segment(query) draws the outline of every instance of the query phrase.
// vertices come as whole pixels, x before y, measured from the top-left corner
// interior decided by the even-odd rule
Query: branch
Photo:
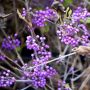
[[[17,8],[17,13],[20,19],[21,19],[27,24],[28,24],[29,27],[32,28],[32,23],[25,19],[25,17],[23,17],[18,9]]]
[[[42,66],[49,63],[56,61],[60,59],[62,59],[72,55],[75,55],[77,53],[75,52],[73,53],[71,53],[63,56],[59,56],[59,57],[52,60],[50,60],[46,62],[44,62],[35,66],[27,68],[27,70],[31,69],[31,70],[40,66]]]

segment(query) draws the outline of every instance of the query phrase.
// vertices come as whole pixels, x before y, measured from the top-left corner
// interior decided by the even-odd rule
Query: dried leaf
[[[88,46],[81,46],[73,48],[74,49],[72,51],[76,52],[81,55],[85,55],[90,54],[90,47]]]

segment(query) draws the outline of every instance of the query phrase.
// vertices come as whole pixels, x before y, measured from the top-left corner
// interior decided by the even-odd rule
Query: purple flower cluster
[[[56,12],[54,10],[47,7],[45,10],[42,10],[36,11],[33,19],[33,23],[40,27],[42,27],[46,25],[45,22],[47,22],[49,20],[54,20],[57,16]]]
[[[6,87],[10,86],[14,83],[15,79],[14,77],[11,77],[10,72],[10,70],[6,70],[8,71],[4,71],[0,72],[0,87]]]
[[[17,37],[15,33],[14,38],[10,37],[12,36],[8,36],[8,37],[3,39],[2,46],[2,48],[9,49],[7,50],[11,50],[15,49],[15,48],[20,46],[20,41],[21,40],[17,39]]]
[[[84,20],[88,17],[90,17],[90,13],[88,12],[86,8],[79,7],[73,12],[72,17],[72,22],[74,23],[81,20],[81,19]]]

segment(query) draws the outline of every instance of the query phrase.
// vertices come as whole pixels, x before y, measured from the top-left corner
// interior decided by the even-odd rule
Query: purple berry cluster
[[[57,16],[56,12],[54,10],[47,7],[45,10],[42,10],[36,11],[33,19],[33,23],[40,27],[42,27],[46,25],[45,21],[46,22],[49,20],[54,20]]]
[[[74,46],[78,45],[79,41],[79,39],[74,37],[74,35],[76,35],[79,31],[80,30],[76,28],[71,25],[65,24],[64,25],[60,25],[57,31],[57,35],[58,35],[60,40],[62,40],[60,41],[65,43],[66,44],[70,44],[68,45]]]
[[[5,56],[1,54],[0,55],[0,60],[3,60],[1,61],[5,60]]]
[[[84,28],[80,28],[79,24],[77,27],[74,27],[73,25],[67,25],[68,24],[60,25],[59,28],[58,27],[57,34],[62,43],[62,42],[68,45],[71,45],[71,46],[78,46],[79,44],[85,45],[85,44],[90,42],[88,38],[89,38],[89,33],[84,24],[85,29]],[[82,34],[81,35],[79,35],[80,32],[82,32]],[[85,31],[86,30],[86,31]]]
[[[29,49],[32,50],[30,49],[34,50],[34,53],[31,55],[34,61],[35,58],[35,63],[33,61],[34,65],[36,62],[37,65],[36,61],[37,61],[39,65],[39,61],[41,64],[43,61],[47,61],[50,57],[51,59],[51,52],[49,52],[49,47],[46,43],[45,45],[45,40],[46,38],[45,37],[41,37],[38,35],[37,35],[35,40],[32,36],[27,36],[26,45],[28,50]],[[39,42],[39,43],[38,44],[38,42]],[[36,53],[35,54],[35,52],[36,52]]]
[[[88,39],[90,35],[89,34],[89,30],[88,32],[87,28],[85,24],[81,24],[79,21],[81,20],[79,19],[86,19],[87,16],[89,16],[89,12],[85,9],[83,9],[80,7],[78,7],[76,11],[72,14],[72,21],[71,19],[70,23],[68,23],[64,21],[64,22],[65,23],[58,26],[57,34],[59,38],[61,41],[62,42],[69,45],[74,46],[74,47],[80,45],[78,44],[85,45],[90,42],[90,40]]]
[[[31,51],[31,49],[35,50],[39,50],[39,45],[36,43],[34,38],[31,37],[33,36],[27,36],[26,45],[28,50],[29,48]]]
[[[27,15],[26,10],[24,7],[22,10],[22,16],[25,17]]]
[[[9,49],[7,50],[11,50],[15,49],[15,48],[20,46],[20,41],[21,40],[17,39],[17,35],[15,34],[13,39],[11,36],[9,36],[6,38],[4,38],[2,44],[2,48]]]
[[[88,12],[86,8],[79,7],[73,12],[72,17],[72,22],[74,23],[81,20],[81,19],[84,20],[88,17],[90,17],[90,13]]]
[[[6,87],[10,86],[15,82],[15,78],[13,77],[11,77],[10,72],[10,70],[6,70],[8,71],[4,71],[0,72],[0,87]]]
[[[26,17],[28,12],[31,12],[32,9],[31,6],[27,12],[26,8],[23,8],[22,11],[22,16],[25,17]]]
[[[32,78],[31,78],[33,82],[32,81],[33,86],[37,87],[35,88],[41,87],[45,87],[46,83],[47,80],[53,76],[56,75],[57,71],[56,73],[56,70],[49,66],[43,66],[41,67],[35,68],[32,74]]]
[[[51,78],[53,78],[51,77],[57,74],[57,73],[55,69],[47,65],[43,66],[39,66],[35,68],[32,70],[26,70],[25,71],[26,67],[28,67],[28,65],[26,65],[22,67],[24,71],[23,72],[24,76],[23,74],[23,77],[20,78],[25,80],[29,79],[31,84],[36,88],[42,87],[41,88],[45,87],[46,84],[48,79]]]
[[[37,66],[39,64],[43,63],[47,61],[51,58],[51,52],[49,51],[49,47],[46,43],[45,45],[45,40],[46,38],[45,37],[41,37],[38,35],[37,34],[36,39],[35,38],[34,40],[32,36],[27,36],[26,44],[27,48],[31,50],[32,49],[36,51],[36,56],[35,53],[33,54],[32,55],[33,62],[31,63],[35,66]],[[56,70],[53,68],[47,65],[42,65],[44,66],[39,66],[35,68],[34,69],[31,73],[32,74],[28,74],[28,71],[26,75],[30,75],[30,77],[32,80],[33,87],[34,85],[36,88],[40,87],[44,87],[46,84],[46,79],[50,78],[54,75],[56,74]]]

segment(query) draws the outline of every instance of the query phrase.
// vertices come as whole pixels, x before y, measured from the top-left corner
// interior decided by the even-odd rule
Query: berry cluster
[[[17,35],[15,34],[13,39],[11,36],[9,36],[6,38],[4,38],[2,44],[2,48],[9,49],[7,50],[11,50],[15,49],[15,48],[20,46],[20,41],[21,40],[17,39]]]
[[[31,37],[33,36],[27,36],[26,45],[28,50],[29,48],[31,51],[31,49],[35,50],[39,50],[39,45],[36,43],[34,38]]]
[[[0,87],[6,87],[10,86],[14,83],[15,79],[14,77],[11,77],[10,72],[10,70],[6,70],[8,71],[4,71],[0,72]]]
[[[81,24],[80,21],[80,19],[86,19],[87,16],[89,16],[89,12],[87,10],[80,7],[78,7],[76,11],[72,14],[72,18],[70,22],[71,23],[68,23],[64,21],[64,24],[59,25],[58,27],[57,34],[59,38],[61,41],[61,42],[65,42],[63,43],[73,46],[77,46],[81,44],[81,45],[85,45],[90,42],[89,37],[89,35],[90,37],[89,32],[86,27],[85,24]]]
[[[57,35],[59,36],[59,40],[60,38],[62,43],[63,41],[66,45],[67,44],[74,46],[78,45],[79,40],[77,39],[79,38],[76,38],[73,36],[79,32],[79,29],[76,28],[71,25],[63,24],[65,25],[60,26],[62,25],[60,25],[57,31]]]
[[[41,87],[45,87],[47,79],[51,78],[52,76],[56,75],[57,71],[56,73],[56,70],[49,66],[40,66],[42,67],[35,68],[32,74],[31,80],[32,78],[33,82],[32,81],[33,86],[35,86],[36,88]]]
[[[42,27],[46,25],[45,22],[47,22],[49,20],[53,20],[58,17],[57,16],[57,15],[55,11],[54,10],[47,7],[45,10],[42,10],[36,11],[33,19],[33,23],[40,27]]]
[[[22,16],[25,17],[27,15],[26,10],[24,7],[22,10]]]
[[[90,13],[88,12],[86,8],[79,7],[73,12],[72,17],[72,23],[74,23],[78,21],[78,23],[81,19],[84,20],[88,17],[90,17]]]
[[[5,60],[5,56],[1,54],[0,55],[0,60]]]
[[[37,66],[39,64],[43,63],[47,61],[51,58],[51,52],[48,51],[49,47],[46,43],[45,45],[45,39],[47,38],[43,37],[40,37],[38,34],[36,37],[36,41],[35,38],[34,40],[32,36],[27,36],[26,44],[27,48],[31,50],[32,48],[35,52],[36,50],[36,56],[34,52],[34,54],[32,54],[32,58],[33,60],[32,64]],[[30,79],[31,78],[33,82],[32,83],[34,86],[38,88],[39,87],[44,87],[46,84],[46,79],[50,78],[54,75],[56,74],[56,70],[51,67],[47,65],[42,65],[44,66],[39,66],[35,68],[34,69],[31,74],[28,74],[28,71],[26,75],[30,75]],[[38,43],[39,41],[39,45]]]
[[[32,36],[27,36],[26,44],[27,48],[31,50],[31,49],[34,50],[34,54],[31,55],[34,61],[35,58],[35,63],[33,61],[34,65],[36,62],[37,65],[36,61],[42,63],[40,62],[47,61],[50,57],[51,59],[51,52],[49,52],[49,47],[46,43],[45,45],[45,40],[46,38],[45,37],[41,37],[38,35],[37,35],[35,40]],[[38,42],[39,42],[39,43],[38,44]]]

